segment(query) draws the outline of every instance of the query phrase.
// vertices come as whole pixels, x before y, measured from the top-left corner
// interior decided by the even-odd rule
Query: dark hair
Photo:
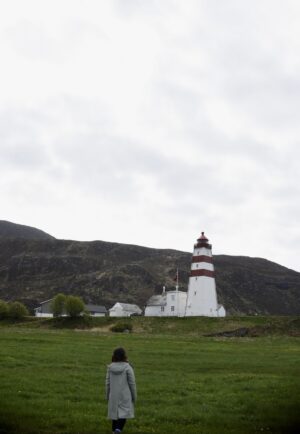
[[[124,348],[120,347],[121,348],[116,348],[113,353],[112,358],[112,362],[127,362],[127,356],[125,351]]]

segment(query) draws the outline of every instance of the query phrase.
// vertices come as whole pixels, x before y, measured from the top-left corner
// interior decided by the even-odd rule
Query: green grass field
[[[257,433],[263,432],[289,434],[299,432],[300,354],[299,338],[278,333],[255,338],[210,338],[201,336],[198,327],[201,321],[178,320],[155,321],[135,318],[133,334],[112,334],[106,327],[111,323],[106,320],[97,322],[104,329],[80,331],[60,329],[45,327],[39,322],[0,327],[0,433],[45,434],[84,434],[111,433],[110,422],[106,418],[106,403],[104,399],[104,378],[113,348],[121,345],[126,348],[136,373],[138,396],[135,419],[128,422],[125,430],[128,434],[157,433],[230,434]],[[230,320],[225,324],[203,319],[202,332],[215,331],[232,327]],[[251,321],[248,317],[241,322],[249,325]],[[255,325],[265,322],[261,319],[255,319]]]

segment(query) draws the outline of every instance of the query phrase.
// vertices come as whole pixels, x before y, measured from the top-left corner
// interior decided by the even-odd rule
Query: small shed
[[[110,310],[109,308],[109,316],[114,317],[129,317],[133,315],[141,315],[142,313],[142,309],[140,309],[137,305],[133,304],[121,303],[117,302]]]

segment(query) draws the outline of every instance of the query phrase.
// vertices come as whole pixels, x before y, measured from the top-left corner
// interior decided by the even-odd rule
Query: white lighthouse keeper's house
[[[172,316],[181,317],[185,316],[185,312],[187,292],[179,290],[178,279],[178,270],[177,272],[177,282],[175,290],[166,291],[164,286],[163,289],[163,293],[160,295],[153,295],[148,301],[145,310],[145,316]]]
[[[212,260],[212,246],[207,242],[209,241],[202,232],[201,236],[194,245],[194,249],[188,288],[185,316],[192,316],[224,317],[226,314],[224,307],[217,302],[217,297],[214,268]]]

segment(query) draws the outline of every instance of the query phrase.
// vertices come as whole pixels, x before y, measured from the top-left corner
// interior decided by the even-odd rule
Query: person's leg
[[[118,421],[116,420],[112,420],[112,431],[114,432],[118,426],[117,425]]]
[[[126,419],[119,419],[119,429],[122,431],[126,422]]]
[[[119,419],[116,421],[115,430],[117,433],[119,432],[123,432],[122,431],[126,422],[126,419]]]

